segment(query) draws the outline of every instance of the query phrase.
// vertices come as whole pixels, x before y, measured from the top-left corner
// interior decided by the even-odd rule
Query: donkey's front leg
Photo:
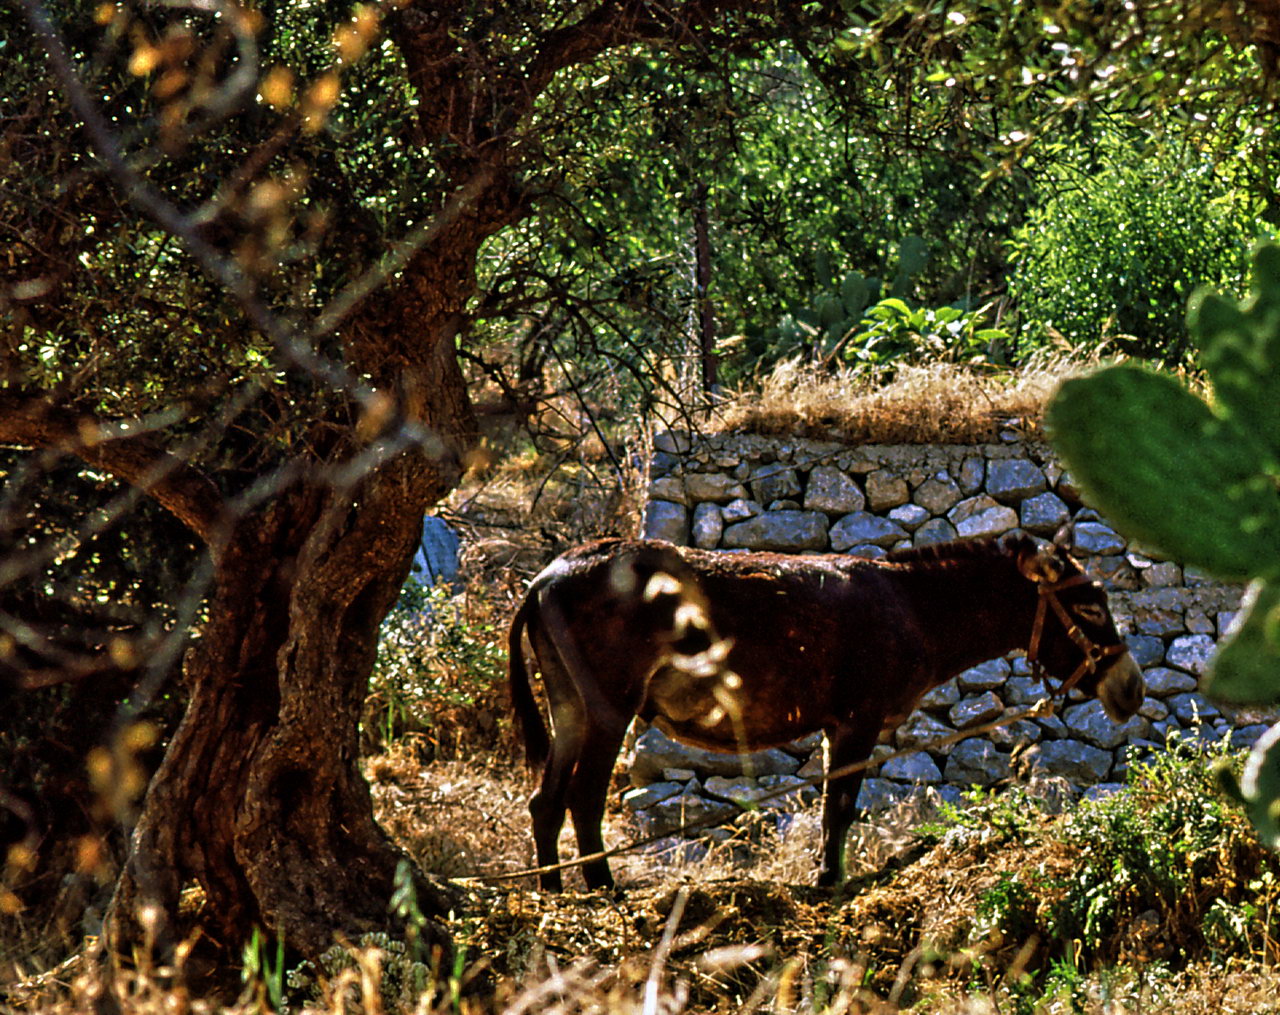
[[[851,774],[830,778],[824,783],[822,833],[822,862],[818,877],[818,886],[833,886],[845,880],[845,840],[856,815],[856,803],[864,773],[860,770]],[[868,730],[853,726],[839,726],[826,730],[827,744],[827,772],[831,773],[869,757],[879,733],[879,724]]]

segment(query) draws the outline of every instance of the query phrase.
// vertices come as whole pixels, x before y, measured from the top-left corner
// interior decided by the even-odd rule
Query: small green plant
[[[1037,900],[1034,893],[1018,874],[1003,878],[982,894],[977,903],[974,924],[971,937],[979,941],[987,939],[997,929],[1006,941],[1025,942],[1037,931]]]
[[[1233,704],[1280,704],[1280,331],[1280,245],[1262,244],[1255,251],[1251,298],[1240,303],[1202,290],[1191,301],[1187,319],[1214,390],[1211,401],[1198,396],[1172,376],[1128,365],[1113,366],[1064,384],[1046,412],[1052,440],[1091,501],[1125,533],[1173,558],[1230,580],[1252,579],[1240,616],[1213,659],[1206,684],[1209,695]],[[1265,843],[1280,849],[1280,724],[1258,740],[1239,779],[1223,768],[1223,785],[1246,806]]]
[[[410,736],[424,738],[440,749],[447,733],[454,737],[475,736],[492,740],[500,721],[501,710],[496,703],[505,674],[505,650],[496,617],[498,605],[470,592],[457,593],[445,583],[428,588],[410,582],[384,624],[369,689],[363,723],[366,741],[386,746]]]
[[[257,1012],[282,1012],[284,1003],[285,967],[285,954],[283,934],[278,934],[273,949],[270,941],[256,926],[242,949],[241,979]]]
[[[959,828],[992,833],[1000,843],[1029,840],[1037,834],[1040,819],[1047,809],[1047,803],[1018,785],[999,790],[975,786],[963,793],[961,803],[939,802],[935,819],[919,823],[914,830],[916,837],[930,843],[941,842],[952,829]]]
[[[880,366],[900,362],[963,362],[976,365],[996,362],[1002,360],[1011,335],[1002,328],[986,326],[991,305],[969,311],[953,306],[930,308],[913,308],[900,298],[891,297],[880,301],[869,309],[859,327],[845,345],[844,356],[849,361],[870,366]]]

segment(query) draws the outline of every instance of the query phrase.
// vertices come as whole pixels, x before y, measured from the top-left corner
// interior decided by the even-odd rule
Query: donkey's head
[[[1063,682],[1063,691],[1073,687],[1099,698],[1109,716],[1119,723],[1135,714],[1144,698],[1144,684],[1141,672],[1115,626],[1103,588],[1085,575],[1080,565],[1064,549],[1069,535],[1062,531],[1052,544],[1041,546],[1027,536],[1014,537],[1008,545],[1023,576],[1035,584],[1038,600],[1027,655],[1031,664]]]

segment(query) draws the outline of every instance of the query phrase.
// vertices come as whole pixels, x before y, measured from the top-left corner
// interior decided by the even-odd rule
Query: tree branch
[[[52,405],[46,396],[8,389],[0,391],[0,441],[31,447],[51,449],[76,456],[89,465],[100,468],[138,488],[159,503],[208,544],[212,544],[222,513],[223,497],[210,477],[163,448],[148,432],[127,433],[127,423],[106,424],[87,414]]]

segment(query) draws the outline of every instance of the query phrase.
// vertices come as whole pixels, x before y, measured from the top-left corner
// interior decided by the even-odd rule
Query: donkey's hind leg
[[[563,665],[559,652],[542,631],[531,631],[531,638],[539,663],[550,709],[552,733],[550,749],[539,787],[529,800],[538,865],[542,867],[559,864],[558,839],[565,817],[569,792],[582,751],[587,722],[584,704]],[[561,872],[553,871],[540,875],[541,888],[558,892],[562,886]]]
[[[613,715],[602,723],[593,717],[587,728],[569,791],[569,802],[580,858],[603,851],[602,825],[611,776],[629,721],[629,716]],[[583,864],[584,879],[589,889],[612,888],[614,884],[607,859],[601,858]]]
[[[817,881],[819,886],[836,886],[845,879],[845,839],[857,813],[856,802],[863,779],[863,772],[858,772],[829,779],[824,783],[822,825],[822,862]],[[839,726],[825,730],[828,744],[827,765],[829,773],[863,760],[870,756],[879,732],[879,723],[868,726]]]

